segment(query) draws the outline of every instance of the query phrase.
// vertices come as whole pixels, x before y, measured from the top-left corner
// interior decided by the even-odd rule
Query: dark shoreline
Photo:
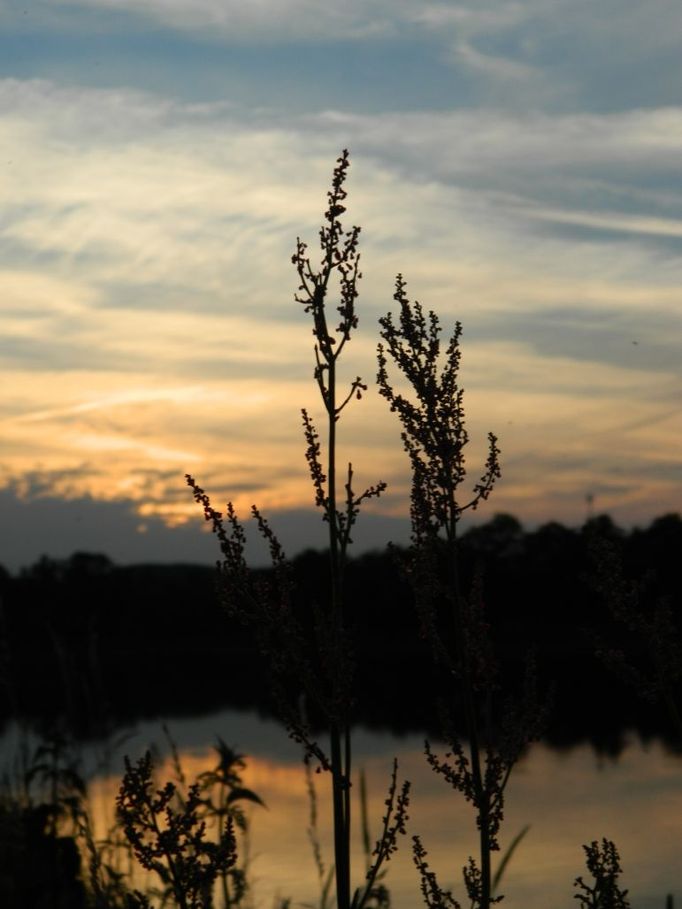
[[[116,567],[103,555],[77,554],[65,561],[41,560],[16,578],[2,575],[1,712],[2,723],[18,715],[41,727],[61,715],[78,736],[98,736],[102,730],[159,715],[197,715],[232,705],[275,715],[265,666],[246,630],[227,618],[217,600],[214,569],[189,565]],[[639,640],[618,627],[595,588],[588,539],[595,531],[618,545],[626,572],[634,580],[647,579],[647,597],[668,597],[678,624],[682,610],[682,579],[676,563],[682,550],[682,520],[675,514],[655,520],[647,530],[624,533],[604,516],[575,531],[554,523],[527,534],[511,516],[500,516],[461,537],[461,561],[466,584],[478,570],[483,578],[485,606],[496,647],[504,692],[520,685],[527,653],[534,652],[540,693],[553,692],[545,740],[557,748],[588,741],[604,753],[617,754],[631,729],[646,740],[658,736],[671,745],[676,739],[664,709],[643,700],[599,661],[594,651],[605,645],[623,650],[637,665],[646,657]],[[392,555],[370,554],[349,562],[346,594],[356,661],[357,723],[398,733],[439,731],[436,695],[447,695],[448,681],[436,676],[413,609],[409,588]],[[302,604],[324,589],[327,562],[325,554],[308,551],[292,562]]]

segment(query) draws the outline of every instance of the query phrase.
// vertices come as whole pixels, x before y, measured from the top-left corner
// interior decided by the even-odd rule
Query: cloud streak
[[[24,394],[5,404],[3,424],[15,448],[33,452],[32,469],[53,462],[62,469],[85,452],[116,459],[116,479],[101,480],[113,494],[143,494],[129,479],[141,463],[208,468],[239,488],[245,482],[220,449],[227,424],[236,464],[257,463],[267,476],[256,489],[271,507],[292,507],[307,494],[304,466],[291,478],[285,465],[300,462],[297,406],[311,402],[309,333],[299,308],[289,300],[294,284],[288,261],[296,233],[314,239],[330,158],[344,136],[357,140],[351,213],[366,227],[365,308],[369,321],[387,308],[393,273],[404,268],[415,294],[450,318],[461,317],[467,327],[466,381],[478,389],[475,412],[497,414],[496,400],[504,388],[505,405],[528,435],[514,440],[527,452],[552,437],[558,464],[568,442],[561,425],[580,424],[585,440],[625,398],[645,416],[660,395],[674,396],[681,384],[672,358],[647,357],[647,350],[664,350],[677,320],[680,267],[666,249],[647,244],[660,236],[677,237],[679,221],[658,215],[658,202],[633,196],[629,211],[574,209],[571,178],[564,181],[567,199],[542,207],[543,186],[570,163],[577,183],[594,167],[666,168],[673,146],[665,126],[679,115],[671,111],[626,116],[531,118],[468,112],[371,118],[326,114],[289,123],[245,118],[226,108],[160,103],[150,96],[68,89],[36,83],[0,92],[7,114],[4,138],[23,179],[6,182],[11,217],[2,234],[16,267],[5,273],[6,370]],[[385,449],[395,434],[377,403],[370,403],[350,436],[375,423],[369,458],[386,462]],[[372,329],[350,348],[349,374],[373,372]],[[614,257],[620,243],[592,240],[594,227],[608,227],[628,238],[621,263]],[[189,512],[173,498],[157,509],[175,520]],[[583,231],[571,242],[553,230],[566,222]],[[96,477],[83,475],[84,490],[101,496]],[[510,471],[510,502],[523,478]],[[404,499],[404,466],[392,475]],[[604,401],[600,408],[577,405],[584,397]],[[599,324],[579,315],[601,310]],[[19,472],[22,458],[10,459],[11,470]],[[659,325],[647,317],[654,306]],[[643,347],[634,352],[629,335]]]

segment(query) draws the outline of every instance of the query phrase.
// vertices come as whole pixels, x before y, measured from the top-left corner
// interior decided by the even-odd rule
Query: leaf
[[[501,859],[500,864],[493,878],[492,885],[492,893],[495,894],[502,880],[508,864],[517,848],[530,829],[530,825],[525,825],[514,838],[505,852]]]
[[[231,790],[228,795],[226,800],[228,805],[238,800],[248,800],[256,803],[264,807],[267,807],[260,797],[250,789],[242,787],[236,787]]]

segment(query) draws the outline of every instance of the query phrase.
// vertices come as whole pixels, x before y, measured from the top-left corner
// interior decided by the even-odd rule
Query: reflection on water
[[[682,840],[682,761],[654,742],[647,748],[633,741],[617,762],[598,759],[588,745],[560,753],[536,744],[516,768],[509,785],[506,815],[502,830],[502,849],[526,823],[532,826],[507,871],[503,892],[509,909],[550,909],[573,906],[573,879],[584,871],[582,844],[605,836],[616,841],[624,870],[624,880],[636,909],[663,909],[666,893],[682,894],[680,847]],[[188,779],[214,766],[217,758],[211,747],[217,735],[248,756],[243,782],[263,797],[268,809],[251,806],[251,868],[256,907],[271,909],[275,895],[300,903],[317,903],[319,895],[315,866],[308,837],[309,804],[300,752],[277,724],[237,711],[225,711],[207,718],[168,722]],[[422,904],[409,846],[409,835],[419,833],[429,853],[429,862],[444,885],[453,887],[456,896],[462,897],[461,868],[470,852],[476,851],[473,810],[426,766],[420,736],[397,739],[388,734],[359,730],[355,738],[355,766],[365,768],[369,791],[370,825],[376,832],[384,810],[384,800],[393,756],[398,755],[400,776],[413,781],[408,837],[401,839],[401,851],[390,861],[387,881],[396,909],[408,909]],[[123,752],[135,758],[154,740],[165,758],[160,778],[173,777],[168,749],[160,725],[148,724],[137,731],[110,759],[111,773],[95,775],[89,788],[98,828],[102,832],[113,817],[113,802],[121,778]],[[320,806],[319,822],[326,863],[332,860],[330,826],[326,808],[327,775],[315,776]],[[356,811],[355,862],[359,874],[363,866],[359,821]]]

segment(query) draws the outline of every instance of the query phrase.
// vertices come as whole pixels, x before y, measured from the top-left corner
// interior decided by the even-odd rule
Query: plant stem
[[[219,842],[222,841],[224,830],[224,817],[222,810],[225,803],[225,786],[222,782],[219,790],[218,803],[221,810],[218,816],[218,834]],[[230,909],[231,903],[228,887],[227,874],[227,870],[223,869],[220,873],[223,896],[224,909]]]
[[[470,660],[466,647],[463,631],[464,624],[463,605],[459,569],[457,539],[456,533],[458,517],[454,486],[449,486],[448,491],[450,518],[447,529],[450,584],[453,601],[455,642],[458,663],[461,668],[461,683],[465,715],[465,722],[470,755],[472,779],[479,816],[479,849],[481,880],[481,888],[479,909],[489,909],[492,891],[491,882],[492,878],[489,821],[489,794],[485,785],[482,764],[482,752],[478,724],[475,693],[472,684]]]
[[[350,732],[345,718],[333,717],[330,730],[331,743],[334,833],[335,871],[338,909],[347,909],[350,905],[350,803],[349,780],[351,753]],[[331,606],[334,629],[341,633],[343,624],[342,601],[342,570],[336,500],[336,423],[338,417],[336,407],[336,358],[333,351],[328,347],[328,367],[326,405],[328,421],[328,514],[330,557]]]

